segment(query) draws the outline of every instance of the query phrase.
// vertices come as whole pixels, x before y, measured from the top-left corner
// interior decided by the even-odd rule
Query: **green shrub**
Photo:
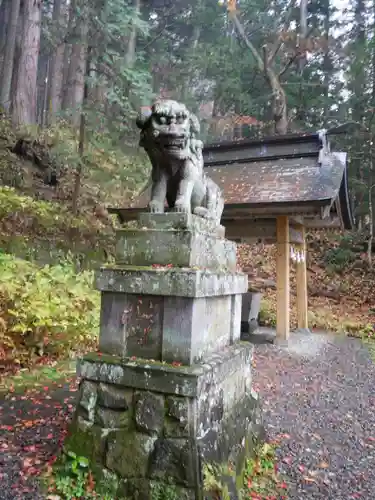
[[[0,341],[3,346],[2,357],[17,359],[23,365],[33,354],[41,355],[45,352],[54,355],[61,355],[93,341],[97,338],[99,319],[99,293],[94,290],[92,284],[92,273],[87,271],[76,274],[73,263],[68,261],[62,262],[57,265],[40,267],[30,262],[0,252]]]
[[[265,299],[263,299],[261,303],[261,305],[258,318],[259,325],[262,326],[275,327],[276,325],[276,314],[274,310],[273,310]]]
[[[45,234],[46,231],[55,233],[59,231],[66,231],[67,228],[82,230],[87,228],[87,222],[79,217],[74,217],[67,208],[56,202],[37,200],[29,196],[21,195],[12,187],[4,186],[0,186],[0,220],[8,219],[17,224],[22,224],[22,230],[27,229]]]
[[[324,257],[325,263],[336,271],[341,271],[347,267],[351,263],[355,260],[356,254],[349,248],[338,246],[340,247],[330,249],[326,252]]]

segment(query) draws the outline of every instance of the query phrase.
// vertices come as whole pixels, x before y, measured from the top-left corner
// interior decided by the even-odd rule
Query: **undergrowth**
[[[103,491],[101,487],[97,485],[93,474],[90,467],[90,462],[86,457],[77,455],[70,451],[66,454],[62,455],[54,465],[48,467],[43,479],[44,484],[49,493],[53,493],[55,496],[49,496],[46,498],[58,498],[62,500],[83,499],[90,499],[113,500],[114,496]]]
[[[88,137],[83,157],[84,167],[84,180],[82,188],[82,203],[85,204],[85,199],[94,197],[98,201],[113,204],[119,203],[139,190],[146,180],[150,169],[150,164],[144,152],[140,148],[120,147],[114,144],[109,136],[91,131]],[[40,131],[32,130],[27,132],[31,140],[36,140],[48,149],[55,163],[59,165],[69,165],[72,172],[82,160],[78,152],[78,137],[76,132],[69,127],[67,123],[61,120],[58,124]]]
[[[13,188],[6,186],[0,186],[0,219],[4,225],[7,219],[17,219],[20,225],[33,230],[33,233],[55,233],[59,231],[65,231],[67,227],[73,228],[79,231],[88,230],[88,221],[81,217],[74,216],[69,209],[56,202],[37,200],[29,196],[22,195]]]
[[[211,500],[231,500],[231,496],[228,479],[232,478],[231,483],[233,488],[235,484],[238,497],[241,500],[249,499],[256,500],[277,500],[286,499],[287,485],[278,471],[275,452],[275,446],[265,443],[255,449],[252,457],[247,459],[241,476],[237,478],[235,472],[230,465],[215,465],[209,464],[204,467],[204,492]]]
[[[92,272],[86,271],[77,274],[73,262],[65,261],[58,264],[39,267],[35,264],[0,252],[0,358],[4,365],[11,362],[21,366],[27,366],[43,354],[59,357],[94,342],[98,333],[100,294],[94,290],[92,284],[93,277]]]

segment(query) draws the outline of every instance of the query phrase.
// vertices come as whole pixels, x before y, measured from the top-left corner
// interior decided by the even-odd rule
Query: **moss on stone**
[[[116,474],[104,468],[100,469],[102,470],[97,470],[94,474],[95,481],[96,485],[96,493],[103,495],[109,495],[114,498],[121,499],[118,495],[120,482]]]
[[[89,361],[97,363],[119,364],[121,365],[123,361],[121,357],[120,356],[105,354],[100,353],[96,352],[92,352],[85,354],[81,359],[84,361]]]
[[[111,433],[108,439],[108,448],[106,460],[106,465],[110,470],[115,472],[124,478],[128,478],[145,477],[147,472],[150,453],[151,453],[157,437],[150,436],[132,431],[122,430]]]
[[[148,366],[164,368],[168,368],[168,370],[178,371],[182,369],[189,368],[188,365],[179,365],[151,359],[144,358],[126,357],[123,358],[119,356],[113,355],[104,354],[95,352],[90,352],[92,353],[88,353],[81,358],[83,361],[87,361],[95,363],[105,363],[113,365],[119,365],[121,366],[130,364],[132,366],[138,365],[138,366],[147,368]]]
[[[105,441],[105,437],[103,434],[102,430],[99,426],[93,425],[84,429],[79,427],[77,420],[71,424],[68,436],[65,440],[63,449],[65,453],[72,452],[79,456],[85,456],[91,463],[102,462],[104,457]]]

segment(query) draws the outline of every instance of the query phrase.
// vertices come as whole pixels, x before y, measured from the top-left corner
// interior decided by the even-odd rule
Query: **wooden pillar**
[[[276,334],[277,338],[285,340],[288,339],[290,330],[290,254],[289,231],[289,220],[287,216],[279,216],[277,219],[277,259],[276,263],[277,279],[277,317]]]
[[[302,237],[302,244],[299,245],[303,258],[297,262],[296,273],[296,281],[297,303],[297,323],[299,329],[308,329],[308,305],[307,282],[306,254],[306,245],[305,230],[304,226],[300,226],[300,230]]]

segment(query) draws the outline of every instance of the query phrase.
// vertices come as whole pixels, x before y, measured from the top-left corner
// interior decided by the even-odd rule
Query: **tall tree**
[[[9,21],[11,6],[12,0],[3,0],[0,5],[0,25],[2,28],[0,32],[0,68],[2,67],[3,61],[3,56],[5,52],[6,41],[7,37],[7,32]]]
[[[57,115],[60,111],[62,106],[63,74],[63,70],[65,46],[64,39],[66,32],[66,20],[67,10],[66,0],[54,0],[53,13],[52,22],[53,20],[53,48],[50,60],[47,86],[48,84],[47,97],[47,124],[51,125],[55,120]]]
[[[41,23],[41,14],[42,0],[23,0],[23,26],[20,56],[18,68],[12,115],[13,122],[19,125],[32,125],[36,123],[36,108],[37,92],[36,88],[37,78],[38,61],[40,45]]]
[[[10,95],[14,61],[17,31],[18,22],[20,7],[20,0],[13,0],[11,4],[11,8],[7,25],[7,35],[2,66],[2,74],[0,82],[0,104],[7,112],[10,109],[11,97]],[[8,2],[3,1],[4,5]]]

